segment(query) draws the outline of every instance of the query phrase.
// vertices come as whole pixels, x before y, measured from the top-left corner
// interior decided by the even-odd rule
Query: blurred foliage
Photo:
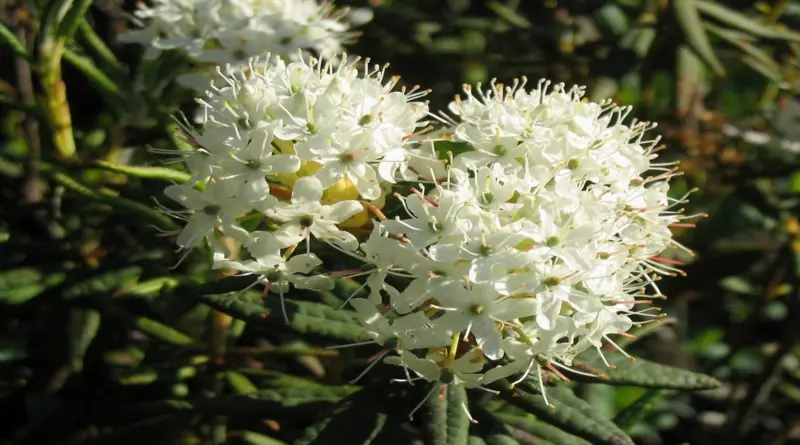
[[[687,277],[664,281],[665,309],[674,317],[646,329],[624,347],[643,359],[606,372],[610,385],[579,382],[551,387],[547,394],[556,408],[548,408],[530,381],[513,390],[499,381],[500,398],[452,387],[431,395],[420,419],[408,422],[407,415],[428,388],[384,384],[391,371],[378,366],[358,387],[345,383],[359,373],[376,348],[325,350],[331,344],[360,341],[364,335],[348,311],[336,309],[354,285],[342,281],[332,293],[295,292],[289,302],[290,325],[269,314],[277,303],[256,292],[230,296],[248,283],[216,279],[199,248],[174,270],[179,257],[152,226],[167,230],[175,226],[151,205],[167,181],[182,181],[181,171],[163,168],[146,147],[182,148],[171,114],[192,102],[171,78],[184,62],[173,54],[144,62],[139,48],[119,45],[115,38],[127,28],[132,1],[9,0],[0,12],[0,123],[0,389],[3,441],[22,444],[246,443],[251,444],[551,444],[620,443],[679,443],[780,444],[800,441],[800,268],[800,128],[799,1],[762,2],[693,0],[441,0],[351,0],[337,3],[373,7],[374,17],[351,52],[392,64],[389,71],[433,91],[430,101],[443,109],[464,83],[544,78],[587,85],[592,99],[611,97],[634,108],[638,118],[659,122],[669,158],[680,159],[684,176],[673,184],[676,197],[696,187],[688,211],[710,214],[697,228],[676,234],[696,255],[674,254],[686,265]],[[663,370],[658,362],[709,374],[724,383],[717,389],[689,394],[671,389],[711,388],[717,383],[699,374]],[[479,423],[471,426],[460,407],[467,402]]]

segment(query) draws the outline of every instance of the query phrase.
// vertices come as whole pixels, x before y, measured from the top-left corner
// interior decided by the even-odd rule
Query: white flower
[[[350,233],[340,230],[336,225],[364,209],[357,201],[343,201],[330,205],[324,205],[320,203],[323,192],[323,187],[315,177],[305,177],[297,180],[294,185],[292,193],[291,204],[279,204],[269,209],[264,213],[269,217],[283,223],[279,232],[298,243],[313,234],[315,238],[337,244],[349,250],[355,249],[358,245],[357,239]]]
[[[424,358],[420,358],[408,351],[403,351],[397,356],[389,356],[383,361],[389,364],[402,366],[412,371],[424,380],[445,384],[464,385],[469,388],[481,386],[483,377],[481,373],[484,366],[483,355],[479,349],[475,348],[451,362],[447,358],[436,352],[432,352]]]
[[[427,247],[443,238],[450,239],[463,239],[462,224],[455,216],[464,203],[456,193],[444,190],[437,201],[419,194],[408,195],[404,200],[405,207],[411,219],[404,220],[400,219],[384,221],[381,225],[389,232],[395,234],[401,234],[408,238],[413,246],[420,248]]]
[[[279,249],[288,247],[270,233],[261,233],[247,248],[254,259],[240,262],[228,260],[220,260],[215,262],[215,268],[225,267],[259,275],[258,282],[266,286],[265,292],[271,292],[279,295],[284,318],[288,322],[284,300],[284,296],[289,290],[291,285],[300,289],[325,290],[332,290],[335,284],[328,276],[320,275],[306,276],[322,265],[322,261],[313,253],[295,255],[285,261]]]
[[[243,61],[249,57],[269,52],[294,58],[299,50],[304,50],[326,57],[332,56],[342,51],[342,45],[353,41],[356,33],[347,30],[351,24],[357,25],[371,19],[362,9],[351,15],[348,9],[335,9],[332,3],[309,0],[154,0],[153,6],[140,5],[134,14],[141,29],[131,31],[121,37],[124,42],[134,42],[150,46],[146,57],[155,57],[160,51],[178,49],[200,62],[227,63]]]
[[[240,201],[236,199],[235,190],[230,183],[219,182],[207,185],[203,192],[196,190],[189,184],[167,186],[164,192],[169,198],[183,205],[187,210],[183,212],[170,212],[170,214],[186,221],[186,225],[178,236],[177,243],[180,248],[188,251],[202,242],[214,229],[218,229],[232,236],[239,236],[240,241],[247,240],[247,233],[235,224],[235,219],[248,209]]]
[[[213,231],[232,236],[250,251],[252,260],[232,259],[222,248],[215,248],[215,265],[253,273],[282,295],[289,287],[328,288],[331,282],[325,275],[310,276],[322,263],[312,252],[312,239],[328,243],[335,252],[365,264],[334,273],[363,282],[348,298],[374,343],[380,344],[387,363],[403,366],[409,379],[477,387],[519,373],[518,383],[535,371],[541,383],[543,373],[567,369],[580,351],[616,344],[611,337],[659,317],[648,295],[662,296],[657,283],[659,276],[678,273],[676,261],[659,256],[669,247],[689,251],[672,238],[670,227],[696,215],[683,215],[680,207],[687,197],[669,198],[668,180],[676,174],[673,163],[653,163],[658,138],[645,136],[652,124],[623,122],[631,109],[583,100],[584,90],[542,82],[528,91],[523,80],[508,87],[492,83],[488,90],[465,88],[466,96],[450,104],[457,120],[439,116],[448,129],[431,136],[420,130],[428,105],[416,101],[425,91],[392,91],[397,80],[384,81],[384,68],[369,67],[360,73],[351,62],[304,60],[291,63],[267,57],[266,63],[253,59],[246,70],[220,69],[221,82],[208,90],[201,130],[186,130],[199,146],[202,156],[179,156],[192,166],[193,184],[170,192],[189,206],[190,223],[178,242],[194,246]],[[338,225],[362,217],[366,208],[377,217],[368,239],[356,237],[366,228],[344,231]],[[235,219],[242,215],[249,224],[280,222],[278,230],[248,233]],[[437,139],[459,153],[439,160]],[[382,203],[393,189],[402,206]],[[303,239],[306,253],[291,256]],[[366,287],[367,298],[353,298]],[[388,217],[367,201],[377,202]],[[503,364],[486,363],[505,358]]]
[[[396,289],[385,282],[386,278],[393,272],[401,271],[401,265],[411,263],[420,259],[419,254],[407,244],[395,239],[388,238],[383,232],[380,225],[376,224],[368,240],[360,245],[360,249],[364,256],[358,255],[357,258],[365,262],[367,266],[371,266],[365,281],[370,290],[369,300],[374,304],[380,304],[383,300],[381,292],[386,292],[396,297],[399,293]]]
[[[431,322],[422,312],[417,312],[396,318],[391,321],[384,316],[373,303],[366,299],[354,298],[349,301],[365,325],[369,327],[371,335],[377,344],[390,349],[415,349],[447,346],[451,340],[449,335],[444,331],[432,329]]]
[[[296,165],[297,159],[321,166],[315,174],[325,190],[346,177],[354,183],[363,199],[374,200],[380,197],[382,184],[394,183],[397,174],[407,170],[409,137],[426,123],[421,120],[427,115],[427,104],[415,100],[428,93],[417,89],[392,91],[399,78],[384,81],[385,68],[368,66],[364,72],[359,72],[351,61],[325,62],[311,58],[287,64],[280,58],[250,59],[247,70],[229,66],[219,71],[219,82],[211,86],[202,102],[205,107],[204,136],[210,133],[222,133],[212,140],[224,141],[219,150],[233,153],[239,159],[269,156],[270,143],[291,157],[260,166],[273,168],[265,174],[290,172]],[[248,153],[238,154],[251,146]]]
[[[453,283],[442,287],[433,295],[439,303],[437,307],[444,311],[443,315],[436,319],[436,325],[447,331],[457,333],[463,331],[466,339],[471,332],[483,352],[489,359],[496,360],[502,358],[503,352],[501,345],[502,335],[502,328],[498,328],[498,324],[503,325],[510,321],[535,315],[536,311],[536,301],[532,298],[502,298],[491,285],[472,284],[469,289],[465,289],[463,285]]]

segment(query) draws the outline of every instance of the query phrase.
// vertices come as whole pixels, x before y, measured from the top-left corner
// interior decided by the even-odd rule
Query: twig
[[[33,114],[26,111],[23,127],[28,146],[28,155],[25,169],[26,179],[23,188],[23,200],[28,203],[37,203],[43,199],[44,191],[44,182],[42,181],[38,163],[41,158],[41,144],[38,125]],[[31,109],[37,108],[34,92],[32,72],[29,61],[25,57],[17,56],[13,59],[16,73],[18,94],[22,104]],[[32,38],[32,30],[25,16],[26,14],[23,8],[17,7],[12,13],[12,17],[15,35],[26,47],[29,53],[33,51]]]

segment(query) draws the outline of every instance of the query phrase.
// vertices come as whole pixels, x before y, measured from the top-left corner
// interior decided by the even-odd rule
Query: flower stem
[[[52,134],[54,147],[58,156],[63,159],[69,159],[75,157],[76,149],[72,126],[70,107],[67,100],[66,87],[61,77],[61,59],[65,43],[63,39],[58,39],[50,45],[42,45],[40,49],[41,53],[40,60],[40,82],[45,94],[44,107],[46,116],[52,128]]]

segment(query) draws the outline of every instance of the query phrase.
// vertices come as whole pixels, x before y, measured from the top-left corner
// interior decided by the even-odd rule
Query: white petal
[[[354,215],[364,210],[363,207],[359,202],[352,200],[347,201],[342,201],[326,207],[324,209],[321,213],[324,215],[325,219],[338,223],[342,222]]]
[[[165,188],[164,194],[171,199],[185,206],[186,208],[199,210],[203,208],[206,204],[203,193],[192,188],[173,184]]]
[[[306,254],[294,255],[286,262],[286,266],[291,273],[300,273],[305,274],[310,272],[315,268],[323,264],[323,262],[313,253]]]
[[[555,328],[557,318],[560,312],[561,306],[561,301],[556,298],[549,297],[542,300],[539,310],[536,316],[536,321],[543,330],[551,330]],[[538,298],[542,298],[541,294]]]
[[[501,321],[505,321],[527,317],[535,315],[537,311],[537,304],[535,298],[510,298],[496,303],[491,306],[491,315],[495,318]]]
[[[355,185],[361,196],[365,199],[370,200],[374,200],[379,198],[381,194],[381,189],[374,170],[369,164],[359,164],[353,166],[347,170],[347,175]]]
[[[190,218],[186,225],[177,238],[177,245],[185,249],[190,249],[201,243],[206,235],[212,231],[216,222],[216,218],[201,214]]]
[[[502,336],[497,326],[492,320],[487,317],[478,317],[473,322],[472,331],[477,341],[478,345],[489,359],[494,360],[500,359],[503,355],[503,350],[501,346]]]
[[[326,291],[333,290],[335,283],[330,277],[322,275],[316,275],[308,277],[305,277],[297,275],[293,275],[292,280],[296,288],[301,289],[305,289],[321,291]]]
[[[478,348],[474,348],[466,353],[461,357],[454,361],[451,367],[452,370],[460,374],[468,374],[480,372],[484,365],[483,356]]]
[[[281,154],[269,156],[266,160],[262,161],[262,167],[269,167],[268,174],[294,173],[300,169],[301,163],[300,159],[296,155]]]
[[[292,203],[314,202],[318,202],[321,200],[323,192],[323,187],[319,180],[315,177],[311,176],[312,177],[303,177],[298,179],[293,186],[292,199]]]
[[[390,335],[390,323],[377,308],[374,304],[367,300],[362,298],[354,298],[350,300],[350,304],[355,310],[362,322],[368,326],[369,328],[382,336],[386,336]]]
[[[318,178],[323,187],[327,188],[331,186],[341,179],[345,177],[345,168],[340,162],[330,162],[325,164],[322,168],[315,173],[314,177]]]

